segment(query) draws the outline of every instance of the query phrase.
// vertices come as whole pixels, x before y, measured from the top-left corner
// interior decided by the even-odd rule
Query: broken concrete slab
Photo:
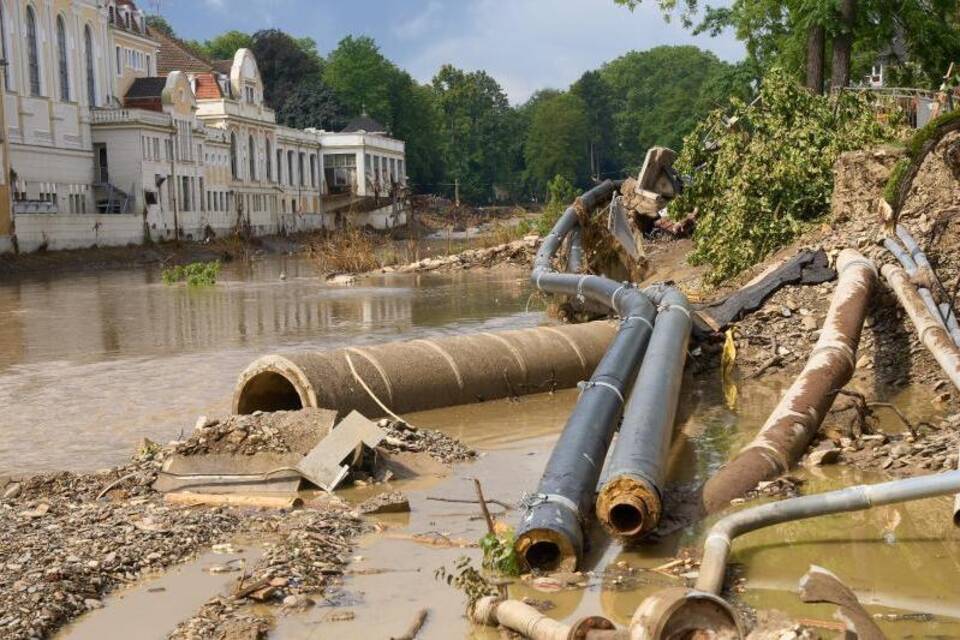
[[[354,455],[362,445],[374,450],[386,437],[386,433],[375,424],[357,411],[353,411],[345,418],[305,457],[295,466],[303,477],[319,487],[332,492],[347,476],[351,466],[343,464],[344,460]]]
[[[282,493],[287,494],[296,493],[302,480],[301,476],[294,468],[303,456],[298,453],[279,454],[273,453],[258,453],[251,455],[229,454],[212,454],[187,456],[175,454],[166,460],[153,485],[154,490],[165,493],[177,491],[218,494]]]
[[[358,512],[364,515],[371,515],[393,513],[407,513],[411,511],[408,499],[402,493],[394,491],[380,494],[369,499],[361,503],[357,508]]]

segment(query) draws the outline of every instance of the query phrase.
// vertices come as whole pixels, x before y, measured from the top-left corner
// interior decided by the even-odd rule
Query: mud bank
[[[165,459],[172,455],[288,453],[319,439],[316,413],[308,410],[200,421],[196,430],[185,440],[161,446],[145,440],[130,464],[91,474],[57,473],[22,478],[0,477],[0,538],[0,564],[5,570],[0,578],[0,630],[6,639],[47,637],[70,620],[86,612],[102,608],[104,596],[194,558],[205,550],[253,541],[264,551],[251,567],[225,566],[222,571],[237,571],[237,580],[229,595],[212,598],[194,617],[184,621],[169,620],[171,638],[210,638],[231,629],[256,639],[274,623],[269,610],[250,610],[250,602],[292,608],[311,606],[311,595],[322,594],[339,584],[356,536],[368,529],[355,506],[327,494],[304,494],[304,509],[267,511],[245,508],[172,505],[152,488]],[[393,454],[424,456],[440,465],[474,458],[475,452],[450,438],[432,430],[418,430],[402,423],[382,423],[388,435],[384,450]],[[367,485],[374,480],[357,476],[353,483]]]

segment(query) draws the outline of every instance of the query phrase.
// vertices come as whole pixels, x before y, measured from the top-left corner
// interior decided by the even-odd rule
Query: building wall
[[[20,251],[28,253],[39,250],[57,250],[141,244],[144,240],[143,219],[142,215],[100,214],[76,214],[72,215],[52,214],[29,214],[16,217],[16,236]]]
[[[242,229],[256,235],[333,228],[344,221],[324,212],[324,195],[331,193],[325,179],[325,156],[350,155],[354,173],[348,192],[355,196],[389,195],[391,182],[402,183],[403,142],[378,134],[359,133],[342,134],[277,126],[274,113],[263,103],[263,86],[256,60],[248,50],[239,50],[224,84],[229,90],[226,98],[197,100],[188,73],[170,72],[161,96],[142,98],[138,108],[121,108],[122,99],[136,78],[153,75],[159,63],[158,43],[109,17],[120,15],[116,0],[0,0],[10,88],[1,90],[9,153],[6,162],[16,179],[7,186],[5,169],[0,178],[0,252],[103,246],[176,238],[200,239],[211,232],[221,236]],[[36,14],[39,92],[31,86],[26,18],[28,7]],[[382,228],[396,225],[400,217],[393,211],[365,213],[353,222]],[[58,16],[64,25],[67,90],[62,89]],[[110,199],[127,203],[119,213],[96,213],[108,201],[103,194],[118,196],[117,189],[129,196]],[[393,158],[395,175],[372,169],[372,161],[381,158]],[[102,184],[98,158],[105,147],[110,184]],[[231,170],[231,133],[236,137],[235,154],[236,172]],[[90,33],[89,64],[85,34]],[[88,79],[93,82],[93,97],[89,96]]]

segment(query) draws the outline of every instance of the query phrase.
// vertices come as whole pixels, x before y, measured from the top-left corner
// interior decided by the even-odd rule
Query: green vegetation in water
[[[514,547],[514,533],[511,528],[501,533],[489,533],[480,539],[480,546],[483,552],[483,568],[491,571],[510,576],[516,576],[522,573],[520,562]]]
[[[697,210],[694,252],[690,255],[691,264],[708,264],[707,284],[716,284],[746,269],[795,238],[828,211],[834,181],[833,166],[842,152],[869,147],[896,138],[900,122],[883,121],[877,117],[875,99],[865,94],[843,92],[829,96],[812,95],[781,70],[774,70],[762,81],[757,98],[749,103],[733,98],[729,109],[713,111],[687,138],[675,166],[681,173],[693,176],[693,182],[671,205],[671,213],[676,219]]]
[[[518,225],[518,232],[522,236],[533,232],[543,237],[548,234],[567,207],[571,205],[582,191],[574,187],[569,180],[558,174],[548,184],[548,197],[546,206],[540,216],[532,221],[525,220]]]
[[[164,269],[161,274],[163,282],[169,285],[184,282],[191,287],[203,287],[215,285],[221,269],[221,264],[218,260],[208,262],[197,262],[182,266],[176,266]]]
[[[482,597],[500,595],[497,587],[489,582],[480,571],[473,566],[469,557],[461,556],[455,563],[453,572],[448,572],[446,567],[442,566],[433,573],[435,578],[463,592],[467,598],[468,606],[476,602]]]

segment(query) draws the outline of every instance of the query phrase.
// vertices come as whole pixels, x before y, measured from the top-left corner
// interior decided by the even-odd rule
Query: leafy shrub
[[[499,533],[488,533],[480,541],[480,546],[483,552],[483,568],[511,576],[516,576],[522,574],[520,562],[514,547],[514,533],[512,529]]]
[[[542,213],[532,222],[524,220],[518,228],[521,235],[535,233],[544,236],[549,233],[561,215],[574,201],[582,193],[568,180],[559,174],[547,183],[547,202]]]
[[[161,274],[162,281],[169,285],[185,281],[188,286],[193,287],[211,286],[215,284],[221,270],[221,264],[218,260],[208,262],[197,262],[182,266],[176,266],[164,269]]]
[[[671,215],[679,218],[696,209],[698,217],[690,263],[710,265],[707,282],[713,285],[742,271],[798,236],[806,226],[828,212],[833,185],[833,166],[841,153],[869,146],[896,137],[897,123],[877,119],[872,98],[863,94],[844,92],[827,97],[810,94],[781,70],[775,69],[762,81],[757,99],[748,104],[734,97],[728,112],[714,110],[686,139],[675,167],[682,173],[693,175],[693,182],[671,205]]]

